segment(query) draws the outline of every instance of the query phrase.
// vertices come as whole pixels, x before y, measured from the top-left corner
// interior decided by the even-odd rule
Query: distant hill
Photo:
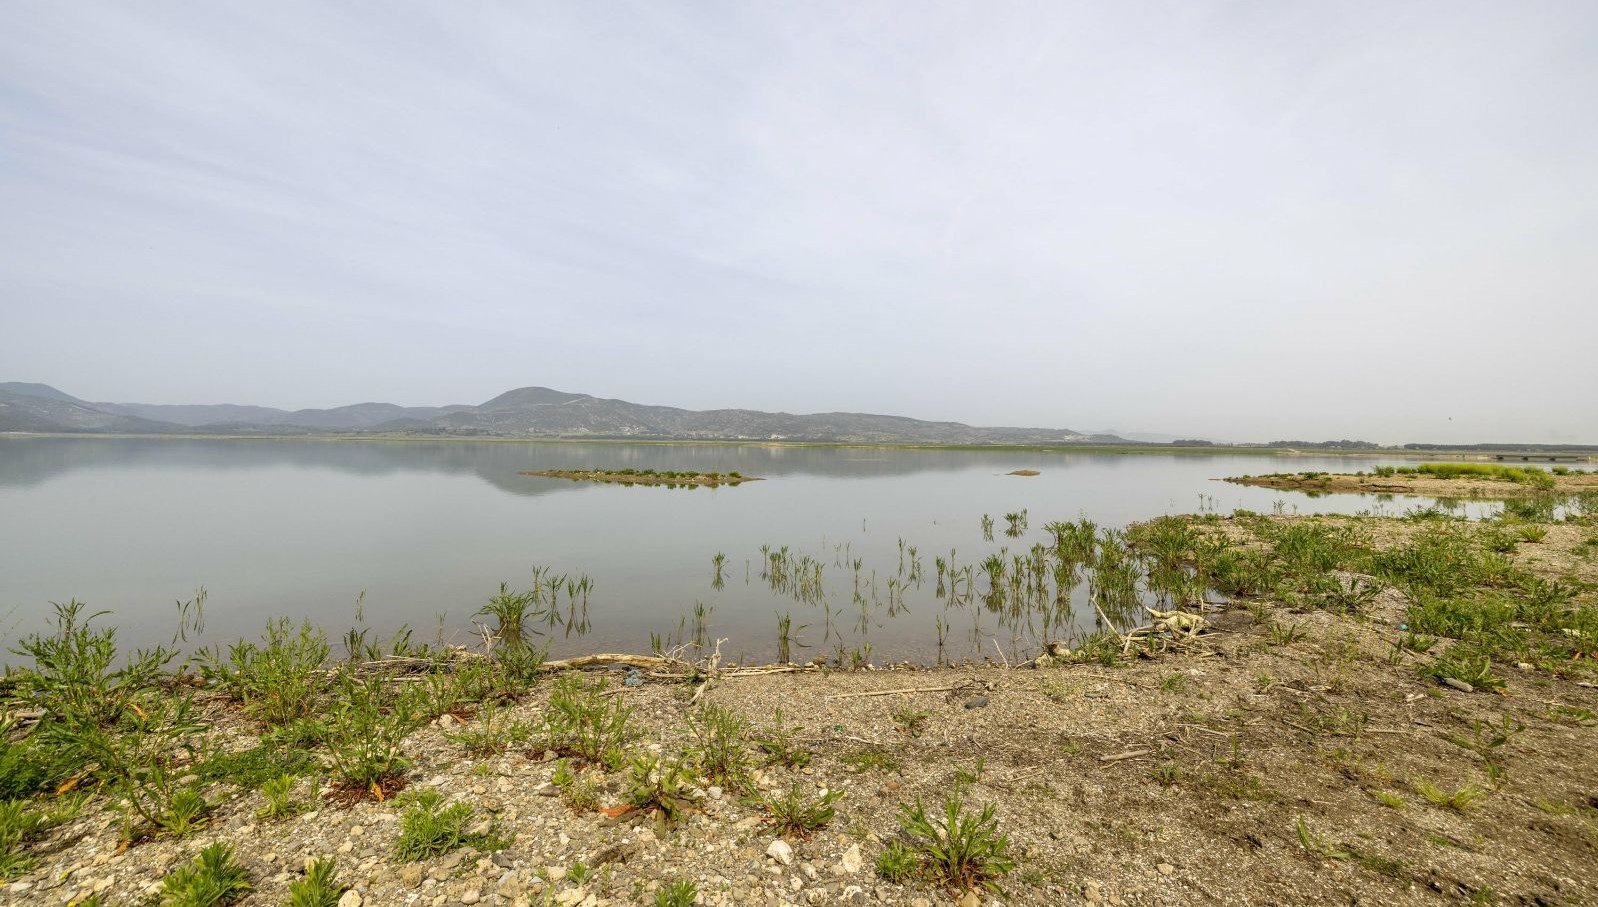
[[[1126,443],[1120,436],[1048,428],[984,427],[875,414],[842,412],[799,414],[737,409],[698,411],[640,404],[538,387],[516,388],[476,406],[408,407],[385,403],[363,403],[329,409],[286,410],[238,404],[186,405],[87,402],[43,384],[15,382],[0,384],[0,431],[183,434],[407,434],[431,436],[485,436],[681,440],[767,440],[952,444],[1049,443]]]

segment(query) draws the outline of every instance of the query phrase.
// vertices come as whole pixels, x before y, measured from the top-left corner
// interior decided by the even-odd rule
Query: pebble
[[[344,892],[337,902],[337,907],[361,907],[362,903],[362,897],[360,893],[353,889]]]
[[[1167,863],[1160,863],[1157,867],[1158,872],[1162,875],[1169,876],[1174,872],[1174,865]]]
[[[766,855],[785,866],[791,865],[793,858],[792,847],[782,839],[778,838],[771,843],[766,850]]]
[[[863,863],[862,855],[858,844],[850,846],[840,858],[839,866],[844,874],[855,874],[861,870]]]
[[[979,694],[967,699],[964,704],[964,708],[968,709],[974,709],[986,707],[989,703],[989,697]]]

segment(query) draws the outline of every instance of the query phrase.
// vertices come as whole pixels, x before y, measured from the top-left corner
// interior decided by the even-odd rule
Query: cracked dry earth
[[[767,726],[778,706],[815,757],[804,770],[767,767],[755,779],[768,792],[800,784],[844,792],[835,821],[812,837],[782,845],[761,811],[705,784],[699,806],[671,828],[570,810],[549,788],[554,759],[522,751],[474,761],[437,725],[409,738],[410,784],[466,803],[510,838],[502,849],[482,854],[469,848],[410,864],[392,857],[401,808],[392,802],[331,806],[282,821],[258,820],[261,795],[220,784],[210,794],[227,800],[207,827],[186,839],[153,839],[119,852],[115,815],[97,803],[36,847],[40,866],[1,890],[7,904],[65,904],[95,891],[114,905],[152,902],[163,874],[213,840],[234,842],[256,888],[240,905],[283,905],[307,858],[336,855],[350,905],[652,905],[658,885],[690,878],[708,905],[937,904],[1581,904],[1598,902],[1598,693],[1588,681],[1511,668],[1506,693],[1463,692],[1417,676],[1412,654],[1391,655],[1405,603],[1389,589],[1358,620],[1317,612],[1287,615],[1303,632],[1286,642],[1242,609],[1220,614],[1206,654],[1176,655],[1119,668],[1074,664],[1009,669],[993,666],[760,675],[723,679],[705,697]],[[969,807],[992,801],[1019,865],[1003,882],[1004,898],[886,883],[872,871],[903,802],[941,800],[959,780]],[[615,684],[643,735],[632,748],[674,754],[690,744],[689,686],[665,683]],[[1520,728],[1494,755],[1506,770],[1492,780],[1479,753],[1459,742],[1506,723]],[[1463,810],[1432,804],[1419,789],[1455,790],[1477,785],[1486,795]],[[231,748],[254,745],[249,727],[213,701]],[[538,719],[546,682],[510,710],[519,719]],[[893,764],[855,771],[847,757],[865,750],[887,755]],[[618,803],[622,775],[611,774],[601,792],[603,805]],[[928,713],[913,736],[893,714],[907,710]],[[991,687],[981,697],[947,691],[972,679]]]

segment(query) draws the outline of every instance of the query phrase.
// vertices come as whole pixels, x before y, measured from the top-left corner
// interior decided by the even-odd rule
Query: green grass
[[[1474,807],[1478,802],[1486,796],[1486,791],[1473,784],[1467,784],[1450,792],[1425,779],[1415,779],[1411,785],[1414,790],[1433,805],[1463,813]]]

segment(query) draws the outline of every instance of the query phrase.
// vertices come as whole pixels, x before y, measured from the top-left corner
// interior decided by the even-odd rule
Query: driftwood
[[[648,656],[620,653],[599,653],[544,662],[540,667],[541,671],[549,672],[579,669],[599,666],[624,665],[642,670],[667,670],[676,667],[687,667],[683,662],[662,656]]]

